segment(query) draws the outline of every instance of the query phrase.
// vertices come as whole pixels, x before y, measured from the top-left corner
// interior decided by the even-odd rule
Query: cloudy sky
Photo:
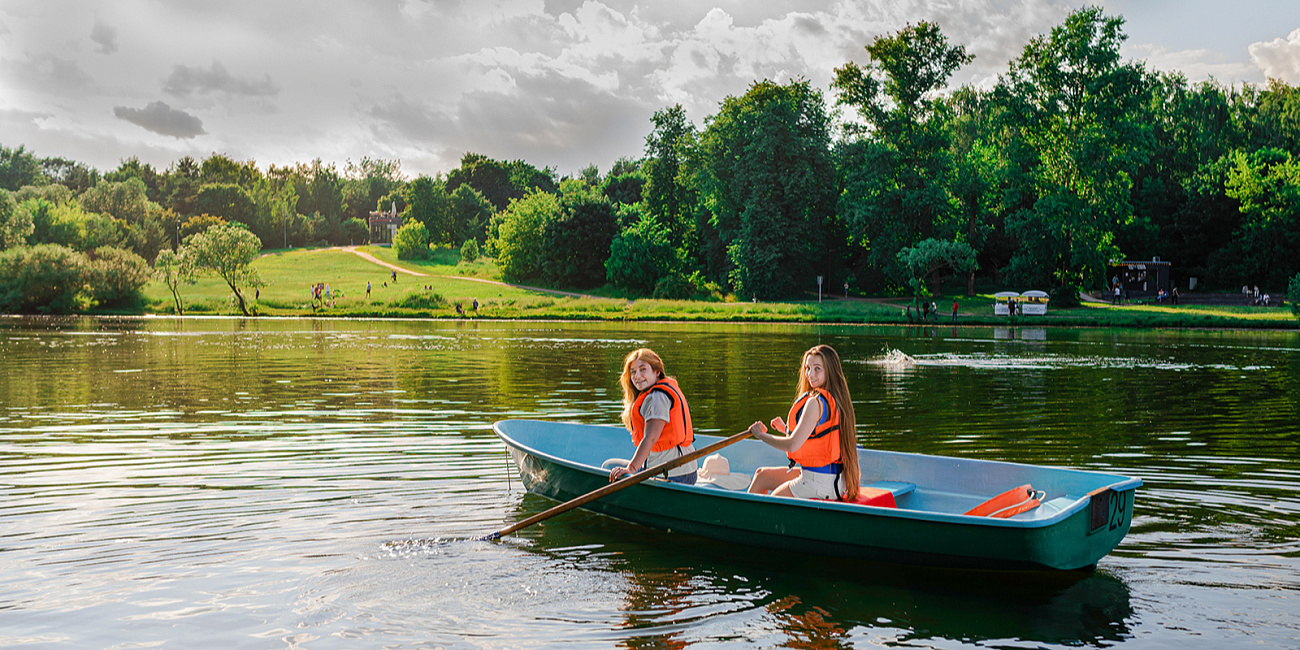
[[[1032,36],[1047,32],[1082,2],[1045,0],[723,0],[710,3],[675,0],[258,0],[0,0],[0,145],[24,145],[40,157],[63,156],[106,170],[132,155],[163,169],[185,154],[201,158],[218,151],[263,167],[320,159],[340,165],[366,157],[401,160],[408,177],[452,170],[467,150],[572,174],[593,162],[604,172],[619,157],[641,155],[652,112],[679,102],[699,126],[725,96],[742,94],[754,80],[804,78],[826,91],[834,68],[850,60],[866,63],[865,44],[910,22],[930,20],[977,57],[953,79],[954,84],[990,85]],[[1192,81],[1213,78],[1225,83],[1262,83],[1269,76],[1300,85],[1300,1],[1283,0],[1103,0],[1101,6],[1127,20],[1125,54],[1162,70],[1180,70]]]

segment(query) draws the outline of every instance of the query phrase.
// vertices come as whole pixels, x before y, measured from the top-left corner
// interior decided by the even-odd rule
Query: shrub
[[[91,294],[97,305],[110,306],[137,301],[141,298],[141,291],[150,278],[151,274],[149,266],[143,258],[131,251],[115,247],[106,246],[95,249],[88,255],[87,278]]]
[[[43,244],[30,247],[18,247],[0,252],[0,310],[9,313],[68,313],[88,307],[91,295],[87,289],[87,264],[83,255],[65,246]]]
[[[1049,290],[1050,301],[1053,308],[1072,308],[1080,306],[1079,289],[1071,285],[1061,286]]]
[[[667,229],[659,225],[655,218],[646,217],[624,230],[610,245],[610,255],[605,267],[608,281],[618,287],[623,288],[645,295],[653,291],[660,279],[668,275],[675,258],[675,253],[671,245]]]
[[[468,239],[463,244],[460,251],[462,261],[469,263],[476,261],[479,257],[480,253],[477,241],[474,239]]]
[[[423,309],[428,310],[444,308],[447,306],[447,301],[437,293],[432,291],[419,292],[411,293],[390,303],[394,307],[410,309]]]
[[[697,275],[687,277],[674,273],[663,277],[657,282],[653,291],[652,297],[658,299],[673,299],[678,300],[697,299],[709,294],[701,285]]]
[[[410,220],[397,231],[394,237],[393,246],[399,259],[426,259],[429,255],[429,232],[424,224],[416,220]]]

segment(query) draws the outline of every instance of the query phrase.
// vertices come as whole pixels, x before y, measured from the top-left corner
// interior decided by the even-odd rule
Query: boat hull
[[[741,544],[826,555],[935,566],[996,569],[1088,569],[1118,545],[1129,529],[1135,490],[1140,480],[1088,472],[1096,476],[1099,487],[1076,507],[1042,519],[1003,520],[905,508],[894,509],[736,493],[706,486],[687,486],[654,479],[626,488],[585,505],[587,509],[634,523]],[[542,425],[548,442],[568,436],[580,439],[568,445],[591,447],[593,439],[609,435],[608,427],[510,421],[497,424],[497,431],[507,445],[528,491],[559,501],[570,500],[608,484],[606,471],[592,464],[573,461],[555,454],[562,449],[543,450],[528,444],[537,435],[511,435]],[[928,499],[927,486],[918,482],[917,491]],[[971,461],[944,459],[963,466]],[[993,463],[1027,469],[1035,466]],[[1038,469],[1048,471],[1079,473],[1075,470]],[[744,463],[745,449],[735,454]]]

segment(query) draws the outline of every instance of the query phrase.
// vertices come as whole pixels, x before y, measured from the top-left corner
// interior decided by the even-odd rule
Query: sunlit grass
[[[782,302],[665,300],[613,297],[617,293],[608,286],[587,296],[569,296],[501,283],[494,260],[483,258],[471,264],[460,263],[458,251],[440,248],[430,260],[398,260],[390,247],[366,246],[358,248],[381,260],[423,275],[417,276],[399,272],[395,283],[390,269],[342,249],[299,249],[272,251],[253,263],[265,284],[257,297],[251,289],[245,294],[252,310],[261,315],[598,320],[657,320],[908,324],[905,296],[871,300],[815,299]],[[1297,324],[1289,309],[1234,306],[1129,304],[1117,306],[1091,302],[1072,309],[1049,308],[1046,316],[994,316],[992,294],[956,297],[960,307],[956,325],[1038,325],[1120,327],[1195,327],[1292,328]],[[238,314],[231,292],[222,280],[209,276],[181,289],[188,314]],[[153,281],[145,289],[145,312],[174,313],[171,295],[161,283]],[[932,325],[951,326],[952,295],[933,298],[939,312]],[[313,309],[310,288],[314,283],[330,284],[333,303]],[[366,297],[366,282],[371,284],[371,296]],[[455,312],[459,302],[465,315]]]

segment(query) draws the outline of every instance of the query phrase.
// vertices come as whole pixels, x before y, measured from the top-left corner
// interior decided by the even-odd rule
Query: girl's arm
[[[798,450],[804,444],[815,429],[822,416],[821,399],[809,399],[803,408],[799,419],[799,423],[792,432],[785,436],[776,436],[766,433],[767,429],[761,422],[756,422],[750,427],[750,431],[756,438],[777,449],[788,453]],[[785,428],[784,424],[779,417],[772,421],[773,428],[779,431]]]
[[[657,441],[666,425],[665,421],[657,419],[647,419],[645,426],[645,434],[641,442],[637,447],[633,457],[626,467],[617,467],[611,470],[610,480],[614,481],[623,476],[644,470],[649,455],[653,446]]]

